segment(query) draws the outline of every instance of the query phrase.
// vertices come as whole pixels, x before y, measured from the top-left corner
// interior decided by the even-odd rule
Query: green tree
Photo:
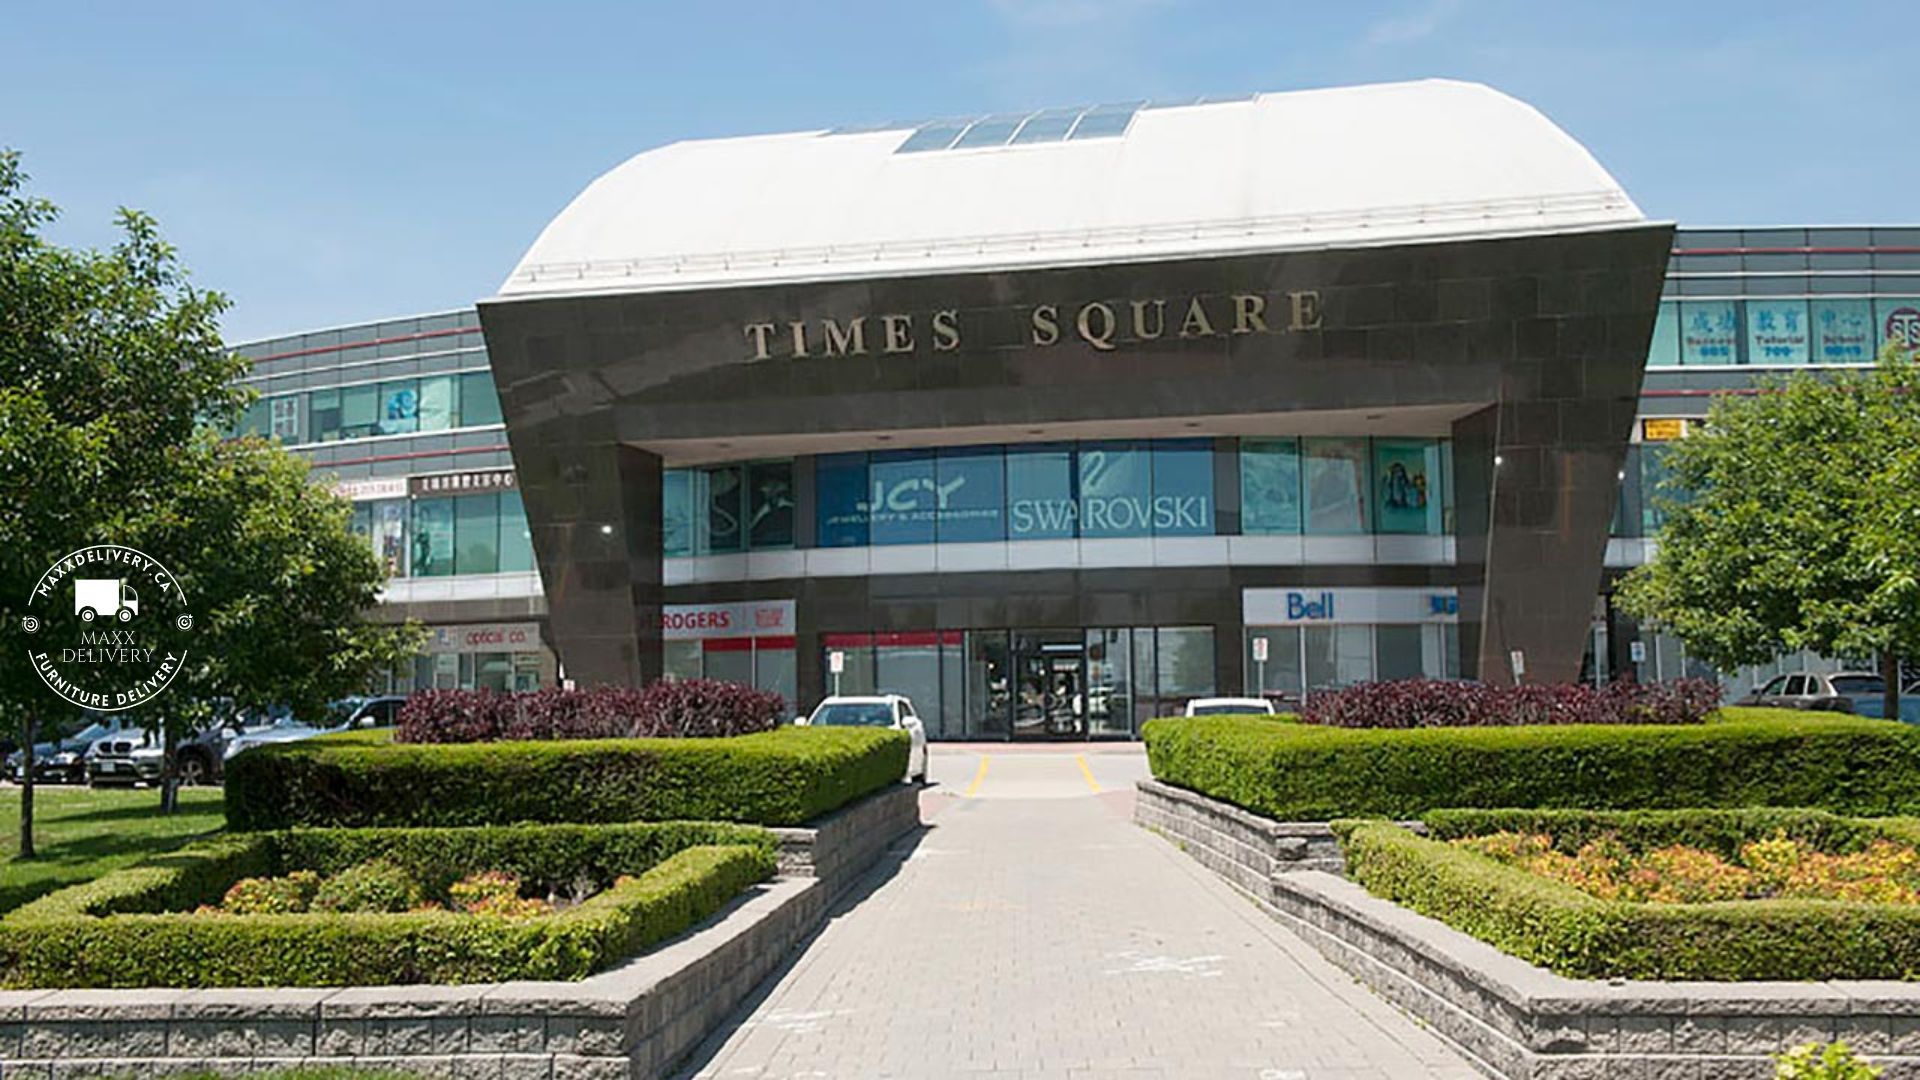
[[[174,807],[176,745],[195,731],[235,711],[257,712],[271,705],[288,705],[297,718],[321,723],[327,703],[365,688],[374,675],[417,653],[423,633],[416,623],[388,624],[365,620],[387,578],[386,568],[366,540],[350,531],[350,503],[310,481],[305,461],[256,436],[222,441],[205,431],[180,453],[181,468],[167,498],[133,526],[142,550],[168,553],[196,615],[193,644],[185,666],[142,723],[161,733],[166,750],[163,806]]]
[[[1659,624],[1685,642],[1689,652],[1721,668],[1766,662],[1785,650],[1805,649],[1836,656],[1878,653],[1886,683],[1885,716],[1899,716],[1899,657],[1920,655],[1920,587],[1915,577],[1920,538],[1920,371],[1909,354],[1890,347],[1873,369],[1825,374],[1800,373],[1764,382],[1754,395],[1716,397],[1703,428],[1665,447],[1668,480],[1654,497],[1666,516],[1655,557],[1625,577],[1618,600],[1633,615]]]

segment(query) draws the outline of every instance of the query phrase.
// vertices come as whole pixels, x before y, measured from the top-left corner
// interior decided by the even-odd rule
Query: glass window
[[[778,693],[786,700],[789,711],[797,707],[797,682],[796,649],[789,638],[784,645],[770,647],[756,642],[754,654],[754,672],[753,685],[759,689]]]
[[[666,557],[686,557],[696,554],[695,542],[694,501],[694,471],[686,469],[673,469],[662,472],[662,506],[663,550]]]
[[[1246,534],[1298,534],[1301,530],[1301,472],[1298,440],[1288,439],[1244,439],[1240,445],[1241,503],[1242,532]]]
[[[1007,631],[968,631],[965,636],[967,653],[966,700],[967,733],[971,735],[1004,736],[1008,733],[1011,697],[1009,648]]]
[[[866,456],[860,453],[824,455],[816,459],[815,470],[817,544],[822,547],[866,546],[869,542],[870,520],[868,501],[868,470]]]
[[[1274,697],[1293,702],[1299,701],[1302,689],[1299,627],[1250,627],[1247,631],[1248,648],[1245,660],[1245,679],[1249,692],[1258,696]],[[1254,658],[1254,642],[1257,638],[1267,641],[1267,658],[1264,664]]]
[[[748,468],[748,541],[751,548],[757,550],[791,548],[794,543],[794,493],[791,461],[753,463]]]
[[[1007,450],[1006,463],[1009,508],[1008,539],[1019,540],[1064,538],[1076,536],[1076,504],[1074,496],[1074,471],[1071,449],[1060,446],[1032,446]]]
[[[459,405],[459,426],[472,426],[501,423],[501,406],[489,371],[477,371],[460,374]]]
[[[1423,627],[1417,624],[1383,625],[1374,627],[1375,636],[1376,678],[1380,680],[1419,678],[1427,670],[1423,659]]]
[[[1365,438],[1309,438],[1303,440],[1306,514],[1304,527],[1309,534],[1354,534],[1368,532],[1367,510],[1369,486],[1367,480],[1368,447]]]
[[[869,695],[875,692],[872,634],[826,634],[821,637],[823,649],[821,668],[829,693],[844,695]],[[843,671],[838,677],[832,674],[831,657],[836,652],[843,654]]]
[[[374,502],[372,515],[373,537],[376,553],[382,560],[390,577],[405,577],[407,573],[407,526],[409,503],[404,498]]]
[[[1688,365],[1731,365],[1739,362],[1739,324],[1735,301],[1686,301],[1681,304],[1681,341],[1682,363]]]
[[[1751,299],[1746,302],[1747,330],[1747,354],[1750,364],[1798,365],[1807,363],[1810,356],[1810,330],[1806,301],[1797,299]]]
[[[499,572],[526,572],[536,568],[530,530],[521,493],[514,491],[499,494]]]
[[[987,117],[972,124],[954,145],[955,149],[997,146],[1005,145],[1027,114],[1016,114]]]
[[[705,485],[706,527],[700,554],[738,552],[745,549],[744,514],[744,468],[739,465],[727,465],[702,470]]]
[[[1068,132],[1078,118],[1079,110],[1075,108],[1056,108],[1037,112],[1027,119],[1012,140],[1014,145],[1064,140]]]
[[[1126,442],[1094,442],[1081,444],[1078,453],[1080,535],[1087,538],[1151,536],[1153,527],[1151,457],[1145,444]]]
[[[911,153],[946,149],[952,144],[967,126],[967,121],[938,121],[924,125],[917,129],[896,149],[896,153]]]
[[[1870,302],[1863,299],[1820,299],[1812,302],[1813,362],[1823,364],[1856,364],[1872,362],[1876,357],[1876,340]]]
[[[1123,628],[1111,629],[1091,629],[1086,632],[1087,710],[1090,735],[1126,736],[1133,731],[1134,695],[1132,672],[1131,630]]]
[[[1155,635],[1152,628],[1142,627],[1131,630],[1133,654],[1132,666],[1135,682],[1136,703],[1136,726],[1156,716],[1165,714],[1158,701],[1159,685],[1156,660]]]
[[[1214,694],[1215,661],[1213,631],[1211,627],[1177,628],[1157,628],[1157,678],[1159,695],[1165,698],[1187,698]]]
[[[1003,540],[1006,535],[1005,453],[1001,447],[945,449],[938,452],[935,480],[935,492],[938,508],[937,537],[940,542],[979,542]]]
[[[269,434],[275,439],[284,443],[296,443],[301,441],[299,414],[303,396],[295,394],[279,396],[269,399]]]
[[[906,697],[913,703],[917,713],[923,716],[938,716],[940,705],[940,636],[936,631],[875,635],[875,685],[881,693],[896,693]]]
[[[418,430],[419,408],[419,381],[415,379],[383,383],[379,385],[380,407],[378,430],[380,434],[395,434],[412,432]]]
[[[499,497],[493,494],[461,496],[455,499],[455,557],[457,574],[482,574],[499,572]]]
[[[456,412],[455,403],[457,385],[454,376],[437,376],[421,379],[419,383],[419,401],[417,415],[417,430],[425,432],[445,430],[453,426],[453,419]]]
[[[1671,367],[1680,365],[1679,325],[1680,317],[1677,301],[1664,301],[1659,304],[1649,349],[1648,367]]]
[[[341,437],[342,416],[341,411],[341,393],[338,387],[310,392],[309,400],[311,440],[316,442],[335,441]]]
[[[871,492],[871,542],[875,545],[919,544],[932,543],[935,538],[936,503],[935,458],[930,451],[897,451],[871,454],[870,458]]]
[[[513,653],[495,652],[475,654],[472,688],[478,690],[488,690],[504,693],[512,689],[514,669]]]
[[[753,680],[753,663],[752,640],[748,638],[706,639],[703,644],[704,678],[743,685],[751,685]]]
[[[1160,440],[1152,444],[1153,531],[1156,536],[1214,535],[1213,454],[1211,440]]]
[[[1908,297],[1889,297],[1875,300],[1877,335],[1874,359],[1883,343],[1896,343],[1909,358],[1920,352],[1920,298]]]
[[[1129,125],[1137,108],[1137,104],[1101,106],[1085,112],[1068,137],[1074,140],[1086,138],[1111,137],[1122,135]]]
[[[1303,651],[1306,688],[1310,691],[1345,686],[1373,679],[1371,627],[1363,625],[1321,626],[1303,627]]]
[[[412,506],[412,575],[416,577],[448,576],[454,573],[454,557],[455,545],[453,500],[449,498],[417,499]]]
[[[689,680],[701,678],[703,670],[702,655],[702,643],[698,640],[669,640],[662,643],[663,661],[663,677],[670,680]]]
[[[370,503],[361,502],[353,504],[349,520],[350,531],[367,543],[369,548],[377,554],[378,549],[373,539],[372,509]]]
[[[1666,446],[1658,443],[1642,443],[1640,453],[1640,488],[1642,507],[1642,536],[1655,537],[1664,522],[1664,501],[1685,502],[1685,494],[1669,483],[1674,474],[1665,461]]]
[[[1440,457],[1438,444],[1431,440],[1378,439],[1374,441],[1375,524],[1377,532],[1437,535],[1441,532]]]
[[[377,433],[380,413],[380,396],[378,387],[370,384],[340,388],[340,438],[345,439],[365,438]]]

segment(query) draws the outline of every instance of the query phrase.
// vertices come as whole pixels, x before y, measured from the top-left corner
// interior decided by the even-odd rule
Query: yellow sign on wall
[[[1642,440],[1648,442],[1669,441],[1681,438],[1686,434],[1686,420],[1679,418],[1643,418],[1642,423]]]

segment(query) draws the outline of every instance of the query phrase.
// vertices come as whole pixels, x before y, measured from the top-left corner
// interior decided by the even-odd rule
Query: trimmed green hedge
[[[774,841],[763,829],[718,824],[669,823],[598,826],[528,826],[467,829],[385,829],[246,834],[219,837],[41,898],[0,919],[0,985],[11,988],[373,985],[579,978],[688,928],[775,870]],[[601,889],[582,903],[552,914],[513,919],[445,912],[391,914],[193,915],[192,907],[214,903],[240,877],[280,875],[298,868],[332,872],[377,856],[400,863],[425,881],[440,884],[479,870],[507,870],[532,883],[568,884],[585,877]]]
[[[229,762],[225,778],[228,826],[237,830],[319,827],[484,825],[523,822],[593,822],[711,820],[794,826],[900,780],[907,767],[908,741],[905,733],[872,729],[791,727],[741,737],[402,745],[361,737],[347,740],[317,739],[247,751]]]
[[[1574,888],[1381,821],[1335,821],[1350,876],[1374,894],[1436,919],[1517,957],[1570,977],[1729,981],[1742,980],[1909,979],[1920,977],[1920,906],[1823,901],[1768,900],[1699,904],[1647,904],[1605,901]],[[1690,825],[1675,818],[1624,823],[1646,835],[1707,837],[1739,825],[1738,816]],[[1851,822],[1839,825],[1810,818],[1804,823],[1842,835],[1851,829],[1876,830],[1879,823]],[[1750,839],[1762,839],[1784,820],[1763,813],[1745,820],[1759,831]],[[1886,834],[1908,840],[1920,823],[1887,823]],[[1579,827],[1600,832],[1610,823],[1594,820]],[[1555,822],[1565,829],[1572,819],[1560,816]]]
[[[1835,714],[1729,709],[1713,722],[1696,725],[1576,725],[1497,728],[1340,729],[1240,716],[1150,720],[1143,732],[1154,777],[1280,820],[1323,820],[1339,817],[1413,818],[1437,807],[1552,807],[1602,809],[1767,806],[1806,806],[1871,817],[1920,809],[1920,729],[1897,723]]]

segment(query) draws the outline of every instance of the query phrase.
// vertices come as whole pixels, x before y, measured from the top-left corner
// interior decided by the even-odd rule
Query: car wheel
[[[191,754],[181,757],[178,763],[178,778],[181,785],[188,786],[198,786],[208,782],[210,772],[207,761],[199,754]]]

